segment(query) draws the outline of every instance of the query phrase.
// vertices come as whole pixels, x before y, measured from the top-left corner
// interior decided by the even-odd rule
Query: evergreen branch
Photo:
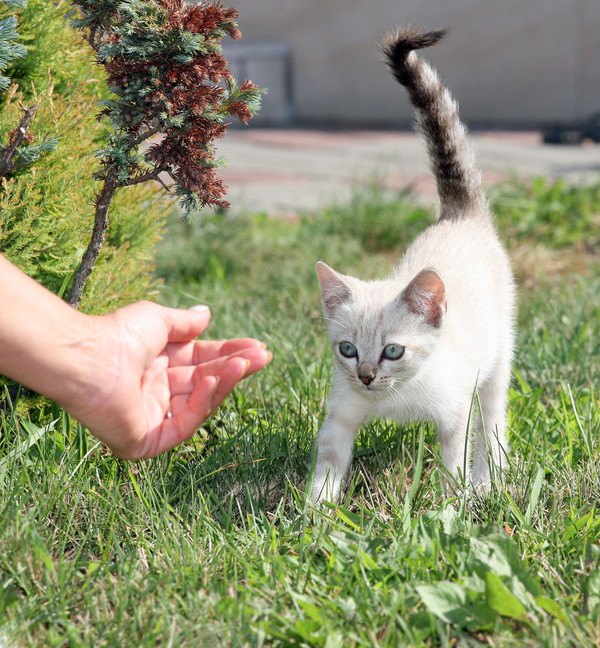
[[[100,46],[97,42],[96,39],[97,30],[96,27],[91,27],[90,30],[89,34],[85,39],[93,50],[97,52]]]
[[[0,148],[0,177],[4,177],[10,174],[14,170],[17,165],[15,158],[18,156],[18,149],[27,137],[27,132],[35,115],[39,108],[39,105],[34,105],[30,107],[21,107],[23,111],[19,125],[9,136],[9,146]]]
[[[123,187],[132,186],[146,182],[152,180],[159,180],[159,174],[165,169],[158,167],[151,171],[142,175],[130,178],[127,180],[120,183],[119,186]]]
[[[163,188],[167,193],[171,193],[171,187],[168,186],[163,180],[160,176],[160,175],[161,174],[157,175],[155,179]],[[172,177],[168,173],[169,178],[173,181]]]
[[[7,70],[14,61],[24,57],[27,52],[26,47],[18,42],[19,38],[19,34],[16,30],[17,26],[17,21],[16,17],[12,15],[0,20],[0,90],[5,90],[10,84],[10,78],[6,77],[1,74]],[[3,3],[15,8],[22,8],[26,3],[22,0],[7,2],[7,0],[3,0]]]
[[[130,145],[133,147],[137,146],[151,137],[159,133],[162,129],[161,125],[159,124],[145,131],[130,139]]]
[[[237,27],[237,10],[224,7],[219,1],[188,3],[184,0],[72,0],[80,11],[73,24],[84,32],[84,36],[96,54],[96,61],[105,68],[112,97],[102,102],[102,116],[108,117],[113,129],[106,146],[96,154],[102,159],[102,171],[98,177],[104,184],[96,202],[96,213],[92,237],[74,281],[69,303],[79,305],[87,279],[98,257],[108,222],[108,205],[119,188],[155,180],[170,191],[160,174],[165,173],[172,179],[175,195],[187,211],[209,206],[225,209],[229,205],[224,199],[227,188],[217,175],[213,141],[224,136],[227,129],[226,116],[234,116],[246,124],[258,107],[261,91],[248,80],[237,88],[222,52],[222,39],[227,35],[235,39],[241,35]],[[140,150],[139,145],[161,132],[165,137]]]
[[[19,9],[19,8],[23,8],[27,5],[27,0],[2,0],[3,4],[7,5],[7,6]]]
[[[166,170],[162,173],[169,178],[171,185],[167,185],[161,180],[163,179],[159,179],[159,183],[161,183],[163,187],[167,190],[168,194],[172,192],[172,188],[173,186],[177,187],[177,180],[173,177],[173,172],[170,168]]]

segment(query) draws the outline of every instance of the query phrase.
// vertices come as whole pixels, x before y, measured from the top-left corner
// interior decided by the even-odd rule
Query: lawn
[[[158,255],[158,272],[166,281],[159,300],[170,305],[210,304],[213,314],[210,337],[254,335],[264,340],[275,354],[272,366],[243,385],[189,444],[165,456],[133,465],[112,458],[90,435],[55,407],[33,422],[18,414],[4,396],[0,445],[0,645],[137,646],[305,646],[494,645],[596,646],[600,639],[600,184],[581,189],[539,180],[528,185],[508,184],[491,194],[500,228],[510,249],[520,285],[519,341],[510,396],[510,468],[488,497],[448,500],[441,497],[439,452],[432,427],[416,424],[400,429],[390,422],[376,421],[361,432],[342,504],[314,510],[305,497],[305,479],[330,380],[332,362],[321,317],[314,262],[321,257],[342,271],[368,277],[384,276],[406,245],[434,216],[406,194],[386,195],[375,188],[357,196],[350,205],[336,206],[293,220],[274,221],[262,215],[203,217],[188,223],[173,220]]]

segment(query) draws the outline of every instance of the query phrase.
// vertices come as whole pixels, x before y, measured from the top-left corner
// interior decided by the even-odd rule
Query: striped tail
[[[437,184],[441,206],[439,219],[455,219],[488,214],[480,173],[475,166],[475,155],[465,127],[460,121],[457,103],[431,66],[419,58],[413,50],[421,49],[435,44],[445,36],[446,30],[441,29],[429,32],[420,32],[410,26],[404,26],[386,36],[383,46],[384,60],[398,81],[405,86],[416,109],[418,127],[425,137],[433,171]]]

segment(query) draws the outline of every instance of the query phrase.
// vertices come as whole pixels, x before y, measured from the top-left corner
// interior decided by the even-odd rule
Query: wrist
[[[97,386],[103,382],[102,373],[111,357],[103,327],[98,323],[101,318],[81,313],[69,307],[69,313],[64,316],[62,330],[50,350],[54,357],[49,359],[45,374],[41,380],[44,384],[37,390],[74,413],[82,406],[93,400]]]
[[[5,355],[2,372],[18,382],[69,409],[89,397],[93,381],[92,377],[97,363],[95,356],[95,341],[98,336],[95,325],[95,318],[77,311],[66,305],[53,303],[50,317],[43,317],[48,313],[33,314],[21,331],[19,336],[13,336],[9,353]]]
[[[90,394],[93,373],[99,364],[95,357],[100,328],[96,323],[98,318],[78,312],[16,268],[0,254],[0,356],[0,373],[66,406],[79,402]]]

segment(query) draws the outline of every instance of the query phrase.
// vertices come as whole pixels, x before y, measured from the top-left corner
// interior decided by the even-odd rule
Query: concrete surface
[[[339,131],[262,129],[252,127],[244,130],[231,129],[219,146],[219,154],[228,159],[228,165],[219,172],[229,187],[229,199],[235,211],[264,211],[273,215],[285,216],[316,209],[334,201],[343,202],[350,198],[354,189],[376,180],[386,187],[398,189],[411,185],[422,200],[433,203],[436,199],[435,184],[428,170],[428,163],[422,141],[413,133],[393,131]],[[537,176],[564,177],[575,182],[600,178],[600,145],[568,146],[550,146],[542,144],[540,135],[535,132],[483,132],[474,135],[478,159],[486,183],[494,183],[514,175],[521,178]]]

